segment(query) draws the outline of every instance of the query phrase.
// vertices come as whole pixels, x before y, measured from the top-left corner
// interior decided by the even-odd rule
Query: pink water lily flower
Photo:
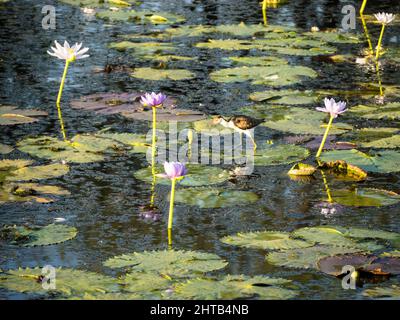
[[[324,98],[325,108],[317,107],[316,110],[328,113],[330,113],[331,117],[335,118],[339,115],[347,111],[346,106],[346,102],[341,101],[337,102],[332,98],[333,99]]]
[[[75,43],[71,48],[67,41],[65,41],[63,46],[61,46],[56,40],[55,43],[55,47],[51,47],[52,51],[47,51],[48,54],[62,60],[67,60],[72,61],[89,57],[89,55],[85,54],[89,49],[90,48],[85,48],[81,49],[82,45],[82,43]]]
[[[162,105],[163,103],[167,98],[167,96],[162,93],[159,93],[157,94],[153,92],[151,93],[145,93],[141,98],[141,104],[146,107],[157,107]]]
[[[184,164],[179,162],[165,162],[164,165],[165,174],[161,174],[157,176],[172,179],[182,178],[187,174],[187,170]]]

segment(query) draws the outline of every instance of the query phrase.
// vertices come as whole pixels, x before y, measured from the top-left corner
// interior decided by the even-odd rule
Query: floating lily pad
[[[93,111],[100,114],[114,114],[124,112],[133,113],[145,111],[145,109],[140,102],[140,98],[144,94],[139,92],[135,92],[133,93],[98,93],[82,97],[78,100],[71,101],[71,107],[75,109],[81,109]],[[163,105],[163,108],[170,109],[176,108],[175,107],[176,100],[168,96]]]
[[[119,300],[117,301],[124,300],[141,300],[155,298],[153,297],[148,297],[151,295],[147,294],[145,295],[137,293],[114,292],[113,292],[109,293],[85,293],[82,295],[75,295],[67,299],[70,300],[108,300],[106,301],[112,300],[110,301]],[[63,301],[66,298],[62,298]]]
[[[288,164],[306,159],[310,154],[308,150],[299,146],[287,144],[279,145],[271,145],[266,143],[262,146],[256,150],[254,157],[254,164],[258,166],[267,166]]]
[[[119,279],[119,283],[123,285],[124,290],[129,292],[145,294],[152,293],[160,293],[161,290],[165,290],[171,287],[172,283],[171,278],[167,276],[160,275],[159,273],[151,272],[134,272],[126,274]]]
[[[289,62],[285,59],[277,57],[271,56],[248,56],[244,57],[229,57],[228,59],[237,64],[242,65],[264,66],[272,66],[287,65],[288,63]]]
[[[263,231],[264,232],[259,232],[239,233],[235,235],[223,237],[220,241],[226,244],[239,246],[249,248],[263,249],[270,250],[281,250],[299,248],[303,248],[313,246],[314,243],[301,240],[297,240],[290,238],[290,234],[285,232]]]
[[[386,151],[375,151],[368,154],[353,149],[351,150],[338,150],[330,151],[322,153],[321,158],[322,161],[327,162],[341,160],[345,161],[349,164],[355,165],[368,172],[385,173],[396,172],[400,171],[400,167],[397,165],[400,161],[400,152],[390,150]]]
[[[378,287],[364,290],[362,294],[364,296],[376,299],[390,299],[399,300],[400,298],[400,286],[398,285],[393,285],[389,287]]]
[[[70,193],[66,190],[62,188],[56,186],[42,185],[31,183],[7,183],[2,185],[0,189],[0,203],[9,202],[25,202],[34,201],[40,203],[49,203],[55,200],[52,198],[47,198],[47,196],[52,195],[69,195]]]
[[[222,183],[229,179],[230,175],[228,171],[215,166],[195,165],[188,164],[186,167],[188,172],[184,179],[179,182],[179,185],[186,186],[200,186],[217,184]],[[136,171],[134,175],[136,179],[142,180],[148,183],[152,183],[152,167],[148,167]],[[157,178],[155,182],[165,185],[170,185],[170,179],[162,178]],[[156,174],[164,173],[164,168],[161,166],[156,166]]]
[[[38,227],[34,226],[32,227],[18,226],[6,227],[1,230],[0,229],[0,233],[6,232],[11,235],[14,239],[13,243],[24,246],[28,247],[39,246],[51,245],[61,243],[75,238],[78,232],[76,228],[68,226],[61,224],[51,224],[43,227]]]
[[[358,181],[362,181],[366,179],[367,177],[367,173],[363,170],[353,165],[349,164],[342,160],[336,160],[338,161],[330,162],[325,162],[321,164],[320,164],[319,168],[328,171],[329,173],[333,173],[336,177],[345,180]]]
[[[288,289],[278,286],[282,283],[284,284],[288,282],[287,280],[276,278],[271,278],[263,276],[248,277],[243,275],[239,276],[232,276],[228,275],[221,280],[205,279],[199,278],[189,280],[185,283],[180,284],[175,287],[175,293],[174,297],[181,299],[220,300],[252,298],[275,300],[289,299],[294,297],[298,294],[293,290]]]
[[[319,135],[323,135],[326,129],[324,122],[326,118],[325,114],[313,110],[302,108],[272,108],[265,105],[262,112],[259,108],[258,111],[258,115],[262,116],[265,114],[269,118],[261,125],[275,130],[297,134]],[[330,134],[338,135],[346,132],[352,130],[352,126],[344,123],[337,122],[332,125],[330,130]],[[268,116],[268,111],[274,112]],[[341,161],[346,159],[337,159]]]
[[[354,33],[347,32],[343,33],[333,31],[320,31],[318,32],[308,32],[303,34],[306,36],[315,39],[321,40],[325,42],[331,43],[346,44],[354,44],[361,43],[362,41],[358,35]]]
[[[259,196],[253,192],[247,191],[230,190],[226,189],[218,188],[187,188],[183,189],[177,189],[175,196],[175,201],[178,203],[183,203],[187,205],[197,206],[201,208],[220,208],[224,207],[244,205],[255,202],[259,200]]]
[[[138,2],[135,0],[59,0],[62,2],[71,5],[79,7],[94,8],[103,8],[109,6],[119,6],[123,7],[130,6]]]
[[[355,188],[357,189],[352,189],[332,190],[332,197],[334,201],[340,204],[348,206],[365,207],[371,206],[374,207],[378,207],[396,204],[396,203],[400,202],[400,196],[396,193],[389,191],[377,189],[367,188]]]
[[[120,51],[133,50],[135,56],[140,56],[157,54],[161,54],[172,53],[176,51],[176,47],[169,43],[151,42],[139,42],[124,41],[120,42],[113,42],[109,44],[109,47]]]
[[[56,289],[45,290],[42,286],[43,277],[48,276],[50,273],[43,273],[42,268],[28,268],[24,269],[20,268],[18,269],[5,271],[0,277],[0,287],[17,292],[42,293],[57,292],[66,295],[90,293],[100,293],[113,292],[118,290],[118,286],[115,279],[97,273],[80,270],[59,268],[55,269],[56,283]]]
[[[274,86],[285,86],[300,83],[303,79],[310,78],[315,78],[319,75],[315,71],[310,68],[301,66],[296,66],[283,65],[279,66],[272,66],[268,67],[254,66],[249,67],[245,66],[241,67],[222,69],[211,73],[210,77],[213,81],[226,83],[250,81],[254,84],[260,84]]]
[[[267,90],[269,91],[255,92],[249,96],[251,100],[259,102],[265,102],[273,104],[292,105],[312,105],[316,103],[318,99],[319,95],[311,91],[287,90]]]
[[[189,273],[203,273],[224,268],[228,263],[215,254],[192,251],[163,250],[165,251],[153,251],[135,252],[131,254],[125,254],[111,258],[104,262],[104,266],[112,268],[121,268],[128,267],[135,271],[157,272],[161,274],[172,275],[180,275]]]
[[[35,138],[27,138],[20,141],[17,145],[20,151],[25,152],[35,157],[56,160],[62,160],[75,163],[86,163],[104,161],[104,153],[113,153],[116,148],[123,148],[123,145],[114,140],[97,137],[93,135],[77,135],[69,141],[65,141],[49,136],[43,136]]]
[[[32,123],[40,120],[34,117],[41,116],[46,116],[49,114],[43,111],[31,109],[19,109],[14,106],[0,106],[0,125],[8,125],[23,124]]]
[[[179,108],[169,109],[164,108],[162,109],[158,109],[156,119],[157,122],[192,122],[204,119],[206,116],[201,112],[193,110],[185,109],[177,109]],[[148,121],[152,121],[153,112],[149,110],[149,111],[138,112],[126,111],[122,112],[122,115],[128,118],[132,119]]]
[[[378,128],[364,128],[356,130],[350,133],[343,137],[351,141],[356,143],[362,147],[367,148],[391,148],[391,149],[400,147],[400,135],[396,133],[399,133],[400,129],[396,128],[384,127]]]
[[[149,60],[160,62],[164,62],[165,63],[173,61],[187,61],[194,60],[197,58],[195,57],[184,56],[172,55],[164,55],[156,54],[154,55],[144,55],[143,58]]]
[[[26,167],[32,164],[33,162],[32,160],[18,159],[2,159],[4,160],[0,160],[0,170],[3,171],[11,171],[22,168]]]
[[[3,155],[7,154],[13,151],[13,148],[7,145],[3,144],[0,143],[0,154]]]
[[[300,163],[298,163],[294,165],[288,172],[289,175],[300,176],[310,176],[314,174],[316,170],[317,169],[313,166],[308,164]]]
[[[129,10],[105,10],[97,13],[96,16],[107,21],[114,22],[127,22],[139,24],[172,24],[184,22],[185,18],[182,16],[170,13],[164,12],[154,12],[145,10],[141,11]]]
[[[146,153],[149,147],[152,145],[148,143],[145,135],[141,135],[132,133],[97,133],[96,136],[102,138],[111,139],[128,146],[131,147],[130,151],[128,152],[133,153]]]
[[[70,171],[68,165],[63,164],[59,163],[54,164],[39,166],[29,166],[20,168],[9,173],[11,174],[7,176],[5,180],[10,181],[24,181],[44,179],[48,179],[58,177],[66,174]]]
[[[215,26],[215,32],[232,35],[232,36],[243,37],[261,36],[270,37],[271,35],[275,35],[278,37],[283,37],[288,34],[288,32],[295,30],[289,27],[283,26],[271,25],[265,26],[261,24],[246,24],[242,22],[238,24],[224,25],[219,25]]]
[[[219,124],[215,124],[213,123],[213,119],[203,119],[205,120],[201,120],[193,122],[193,127],[195,131],[202,134],[212,136],[228,134],[232,134],[235,132],[233,129],[227,128]]]
[[[276,251],[268,253],[266,257],[267,262],[273,265],[292,268],[307,269],[317,269],[317,262],[324,257],[333,256],[338,254],[359,252],[363,250],[353,248],[318,245],[318,246],[280,251]]]
[[[379,119],[396,120],[400,120],[400,102],[394,102],[392,103],[388,103],[384,105],[373,105],[369,106],[363,105],[359,105],[351,108],[348,110],[356,116],[367,119],[374,119],[381,120]]]
[[[192,72],[188,70],[182,69],[157,69],[144,67],[142,68],[136,68],[134,72],[131,75],[132,77],[141,79],[157,81],[169,80],[174,81],[193,79],[196,75]]]

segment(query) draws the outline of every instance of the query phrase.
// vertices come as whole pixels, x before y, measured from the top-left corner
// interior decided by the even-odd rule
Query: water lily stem
[[[66,60],[66,61],[62,78],[57,98],[56,103],[61,130],[63,137],[64,141],[67,141],[67,139],[64,125],[61,108],[60,103],[64,86],[68,69],[70,61],[71,60]]]
[[[156,148],[156,107],[152,107],[153,113],[153,124],[152,141],[152,166],[154,167],[155,158]]]
[[[373,56],[374,50],[372,44],[372,43],[368,30],[367,25],[364,18],[363,14],[360,11],[360,15],[364,31],[368,44],[371,56],[372,54]]]
[[[380,53],[381,49],[381,45],[385,29],[385,24],[382,24],[382,27],[378,43],[376,51],[376,60],[380,59],[379,58]]]
[[[267,0],[263,0],[262,6],[262,10],[263,16],[264,25],[267,26],[267,12],[266,14],[267,6]]]
[[[360,10],[360,14],[363,15],[367,2],[367,0],[363,0],[362,6],[361,6]]]
[[[335,117],[331,116],[328,124],[320,146],[317,153],[316,158],[319,158],[321,154],[325,143],[329,133],[330,128],[331,128],[334,118]]]
[[[380,93],[380,95],[382,98],[384,94],[383,93],[382,81],[379,68],[379,63],[380,62],[376,61],[376,68],[378,81]]]
[[[169,214],[168,225],[168,229],[172,229],[173,218],[174,204],[175,192],[176,178],[172,178],[174,179],[171,179],[171,192],[170,201]]]

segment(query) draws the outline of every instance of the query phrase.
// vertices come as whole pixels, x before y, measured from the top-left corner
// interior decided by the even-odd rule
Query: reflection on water
[[[97,92],[161,91],[179,99],[179,104],[187,108],[213,114],[231,114],[249,103],[248,96],[251,92],[264,90],[263,86],[253,86],[248,83],[222,84],[209,81],[208,73],[224,67],[224,60],[229,54],[218,51],[200,51],[192,46],[182,46],[179,53],[198,57],[197,61],[185,61],[178,64],[197,73],[197,79],[176,83],[143,81],[132,78],[125,72],[95,73],[96,68],[103,68],[108,64],[122,64],[132,68],[144,63],[133,55],[119,53],[107,48],[108,42],[117,41],[119,34],[148,31],[149,26],[119,25],[111,27],[93,18],[89,19],[77,8],[51,1],[57,7],[57,29],[45,31],[41,29],[41,2],[22,0],[5,6],[0,15],[0,103],[39,108],[50,112],[47,119],[27,126],[1,127],[0,143],[14,144],[27,135],[60,135],[59,117],[54,107],[63,66],[45,53],[55,39],[84,42],[91,49],[91,58],[84,62],[77,61],[69,71],[63,94],[63,119],[71,136],[78,133],[93,132],[108,127],[117,131],[143,133],[148,131],[149,123],[129,120],[116,115],[107,117],[74,110],[69,107],[70,99]],[[112,272],[102,266],[102,262],[111,256],[134,251],[153,250],[167,248],[167,225],[170,188],[156,183],[146,184],[133,178],[135,170],[148,166],[144,155],[135,155],[111,157],[107,162],[71,166],[71,173],[51,182],[70,191],[72,195],[50,205],[30,204],[5,204],[0,207],[0,224],[14,224],[29,223],[42,226],[53,221],[54,217],[64,217],[67,224],[76,226],[80,232],[75,240],[49,247],[17,248],[0,242],[0,269],[7,269],[22,266],[51,265],[74,267],[107,273]],[[277,268],[265,263],[265,252],[233,248],[218,241],[221,237],[238,232],[261,230],[278,230],[291,231],[300,227],[329,224],[375,228],[400,232],[399,205],[388,207],[359,209],[351,207],[328,217],[323,216],[317,204],[330,198],[328,191],[342,188],[347,185],[345,181],[331,180],[318,179],[301,183],[292,181],[286,174],[288,166],[257,167],[251,178],[228,181],[223,187],[252,191],[261,196],[258,203],[219,209],[202,209],[176,204],[173,240],[174,249],[198,250],[215,253],[231,262],[223,273],[265,274],[293,279],[301,291],[300,298],[314,299],[323,298],[345,299],[362,298],[359,291],[342,290],[338,280],[310,271]],[[228,0],[190,1],[145,1],[143,7],[182,14],[188,19],[187,24],[263,23],[259,2],[251,0],[235,1]],[[288,4],[268,11],[268,24],[291,25],[309,30],[313,25],[322,29],[340,26],[342,1],[334,0],[291,0]],[[357,83],[374,83],[377,76],[347,63],[335,64],[308,57],[289,57],[290,62],[311,67],[320,73],[319,78],[297,85],[298,89],[329,88],[346,91]],[[400,192],[400,174],[371,176],[367,181],[357,182],[358,187],[368,186]],[[400,12],[400,5],[389,1],[369,2],[365,10],[367,14],[384,11]],[[261,127],[256,136],[258,141],[281,139],[283,134]],[[382,76],[383,83],[399,83],[399,75],[388,66]],[[368,40],[362,46],[340,46],[340,54],[359,54],[364,45],[372,48]],[[398,25],[387,29],[385,38],[390,39],[398,35]],[[379,26],[368,25],[371,38],[379,36]],[[25,297],[0,290],[0,298]],[[348,102],[350,107],[362,102],[355,97]],[[27,156],[17,151],[11,156],[19,158]],[[359,0],[345,2],[360,7]],[[361,22],[356,32],[364,32]],[[394,126],[389,122],[382,122],[381,126]],[[145,215],[155,219],[147,219],[140,215],[146,211]],[[361,125],[356,119],[353,124]],[[183,43],[191,42],[182,38]]]

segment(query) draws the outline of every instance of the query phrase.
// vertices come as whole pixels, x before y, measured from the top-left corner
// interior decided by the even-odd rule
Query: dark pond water
[[[147,81],[131,78],[128,73],[116,72],[106,74],[93,72],[94,67],[103,67],[108,63],[137,67],[144,63],[129,54],[122,54],[106,48],[108,43],[116,40],[120,33],[145,32],[148,27],[123,24],[108,26],[100,20],[86,18],[79,8],[48,0],[45,4],[55,4],[57,11],[57,29],[45,31],[41,27],[43,1],[16,0],[5,4],[0,11],[0,94],[0,103],[41,109],[49,112],[49,117],[31,125],[0,127],[0,142],[12,145],[28,135],[60,135],[56,110],[54,104],[63,64],[47,55],[46,51],[54,39],[84,42],[90,49],[91,58],[74,64],[70,69],[64,94],[64,119],[69,134],[94,132],[105,127],[111,127],[121,132],[147,132],[148,123],[127,120],[121,116],[97,116],[92,113],[69,109],[68,101],[83,95],[99,92],[160,91],[178,98],[180,106],[209,113],[231,114],[249,103],[248,93],[266,89],[249,83],[225,84],[213,82],[208,77],[209,72],[223,67],[222,57],[229,54],[218,50],[212,53],[185,46],[180,53],[187,55],[199,55],[199,62],[184,62],[184,66],[197,74],[196,79],[176,82]],[[106,162],[82,165],[73,164],[68,175],[48,182],[69,189],[71,195],[51,204],[1,204],[0,209],[0,224],[24,224],[46,225],[53,222],[56,217],[64,217],[67,224],[77,227],[79,233],[76,239],[54,246],[26,248],[0,243],[0,269],[41,266],[46,264],[84,269],[112,274],[110,270],[103,267],[102,262],[111,256],[136,251],[167,248],[166,214],[157,222],[143,220],[139,215],[139,208],[149,202],[150,186],[132,177],[135,170],[149,165],[141,155],[112,158]],[[347,207],[335,216],[325,217],[315,205],[325,198],[323,181],[319,177],[311,183],[295,183],[285,175],[290,166],[257,167],[253,176],[228,182],[223,186],[253,191],[261,196],[255,204],[218,209],[202,209],[177,204],[175,209],[174,248],[196,250],[216,253],[230,262],[223,273],[256,275],[263,274],[292,279],[299,289],[299,299],[362,299],[362,287],[355,290],[343,290],[339,280],[317,272],[274,267],[265,263],[265,252],[224,245],[218,240],[223,236],[241,231],[270,230],[292,231],[297,228],[325,224],[366,227],[400,232],[400,205],[377,208],[357,208]],[[185,16],[188,24],[229,24],[244,21],[249,24],[260,23],[261,14],[257,0],[231,1],[227,0],[191,1],[170,0],[166,1],[144,1],[142,8],[171,12]],[[268,11],[269,23],[294,26],[308,30],[316,24],[321,28],[340,27],[341,9],[344,4],[352,4],[358,8],[362,1],[308,0],[291,0],[290,4]],[[349,64],[335,64],[307,58],[292,58],[297,64],[309,66],[320,73],[318,80],[304,82],[297,88],[304,89],[323,88],[350,89],[360,82],[376,82],[375,74]],[[374,175],[358,185],[400,192],[400,174]],[[400,12],[400,5],[392,1],[368,1],[367,13],[374,13],[379,11]],[[168,209],[168,187],[156,186],[156,204],[165,214]],[[279,139],[283,135],[261,126],[256,132],[256,140]],[[385,45],[399,46],[398,25],[389,28],[385,37]],[[386,70],[383,75],[384,84],[398,84],[400,79],[398,70]],[[33,297],[0,289],[0,299],[28,299]],[[343,46],[340,53],[358,53],[366,44]],[[329,178],[331,189],[340,188],[350,184]],[[19,158],[28,156],[15,151],[6,157]],[[379,28],[371,27],[371,33],[377,35]],[[361,32],[361,25],[357,24],[357,32]]]

